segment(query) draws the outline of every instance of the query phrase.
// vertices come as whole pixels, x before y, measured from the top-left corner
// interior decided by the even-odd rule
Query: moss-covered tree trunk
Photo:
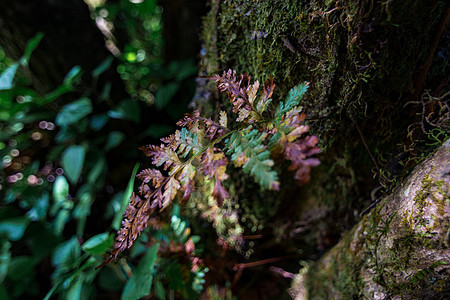
[[[445,162],[433,169],[435,158],[424,165],[407,181],[402,180],[414,167],[420,156],[426,156],[448,137],[448,109],[440,110],[448,101],[448,35],[449,5],[447,1],[401,0],[380,1],[334,0],[321,1],[269,0],[209,0],[210,10],[204,21],[201,75],[208,75],[232,68],[241,73],[247,72],[261,82],[272,76],[277,85],[273,99],[284,99],[290,88],[304,81],[310,82],[310,88],[302,103],[311,133],[320,137],[323,152],[318,156],[322,165],[314,169],[310,183],[300,188],[284,185],[275,204],[269,203],[278,210],[265,217],[263,235],[272,239],[255,247],[255,255],[267,253],[273,249],[285,249],[287,254],[294,249],[301,249],[303,260],[315,260],[338,242],[345,231],[352,230],[349,235],[317,264],[311,265],[305,283],[313,298],[323,299],[332,298],[350,299],[347,295],[377,297],[373,289],[379,289],[380,298],[416,291],[420,289],[438,291],[442,286],[443,261],[449,262],[448,257],[423,260],[423,264],[413,267],[417,259],[431,253],[444,253],[448,248],[446,230],[438,233],[429,227],[436,223],[430,213],[443,223],[445,199],[435,211],[428,211],[438,203],[428,200],[413,206],[414,195],[424,193],[435,194],[443,179],[435,176]],[[197,100],[198,107],[207,113],[215,93],[208,92],[209,86],[201,82]],[[361,220],[360,214],[378,198],[383,199],[377,208]],[[403,201],[395,195],[406,190],[399,188],[393,193],[394,186],[410,186],[409,197]],[[290,173],[286,171],[282,183],[289,182]],[[410,216],[407,212],[400,203],[409,204]],[[338,294],[337,287],[348,294]],[[419,241],[420,232],[427,237]],[[438,197],[448,197],[441,191]],[[414,220],[423,212],[422,219]],[[418,224],[427,220],[431,224]],[[425,117],[435,118],[436,123]]]
[[[345,234],[341,241],[317,262],[304,269],[295,279],[291,291],[295,299],[442,299],[450,297],[450,252],[449,248],[450,210],[450,139],[430,158],[416,167],[412,174],[392,194],[382,198],[378,204],[349,232]]]

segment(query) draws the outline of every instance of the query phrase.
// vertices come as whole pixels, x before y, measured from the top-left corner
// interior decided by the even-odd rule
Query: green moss
[[[201,57],[200,66],[202,75],[210,75],[214,73],[219,71],[217,59],[217,16],[219,8],[219,1],[215,0],[212,0],[210,4],[210,10],[203,20],[203,28],[201,36],[201,40],[203,44],[203,48],[201,52]]]
[[[417,192],[414,198],[415,207],[419,211],[404,212],[400,220],[400,227],[402,231],[402,236],[394,240],[393,245],[390,249],[385,249],[382,264],[378,266],[379,282],[393,294],[401,294],[405,290],[415,293],[427,289],[434,292],[439,292],[444,288],[445,284],[440,280],[435,280],[440,277],[435,269],[446,262],[437,262],[425,268],[419,269],[414,272],[406,282],[397,280],[397,274],[401,274],[415,270],[420,263],[420,259],[414,256],[414,253],[422,253],[428,249],[433,250],[445,249],[447,246],[445,244],[450,226],[448,219],[444,218],[440,211],[441,208],[444,204],[444,197],[438,197],[434,196],[436,192],[446,194],[445,189],[445,182],[441,181],[435,181],[428,175],[423,178],[421,187]],[[424,217],[425,209],[431,205],[438,206],[438,215],[434,218],[442,221],[440,222],[435,221],[431,226]],[[440,236],[436,236],[437,231]]]
[[[362,297],[363,290],[367,290],[366,283],[361,276],[367,276],[364,270],[372,270],[375,274],[366,280],[374,280],[380,292],[385,289],[386,294],[404,296],[405,291],[411,296],[419,298],[423,297],[424,293],[428,295],[438,294],[448,288],[448,283],[443,279],[442,266],[449,263],[444,261],[438,261],[430,265],[424,265],[423,257],[424,253],[439,251],[448,247],[445,241],[448,237],[449,223],[447,218],[439,213],[434,220],[435,224],[429,224],[423,220],[429,218],[430,205],[438,206],[445,204],[446,184],[443,180],[435,180],[427,174],[421,181],[421,185],[414,196],[415,205],[413,210],[408,209],[400,214],[396,212],[386,215],[388,202],[392,202],[392,197],[387,197],[360,221],[359,225],[351,232],[344,235],[340,243],[324,256],[319,264],[312,264],[308,272],[307,283],[310,299],[328,299],[332,298],[347,299],[357,299]],[[374,295],[363,295],[370,298]]]
[[[308,294],[310,299],[335,299],[336,297],[340,299],[360,299],[362,290],[364,285],[364,281],[360,276],[361,267],[364,262],[354,255],[359,251],[354,252],[350,248],[350,242],[352,238],[352,234],[347,234],[341,242],[340,247],[327,254],[327,257],[332,259],[325,267],[322,265],[312,265],[308,271],[306,286],[308,287]],[[326,289],[323,287],[329,287]]]
[[[431,179],[429,175],[427,175],[422,181],[422,186],[420,190],[419,190],[414,198],[414,201],[422,214],[425,207],[429,206],[429,203],[426,201],[431,192],[431,188],[433,184],[433,180]]]
[[[399,140],[404,139],[410,121],[403,117],[405,113],[403,106],[410,100],[415,76],[421,63],[428,54],[430,42],[434,33],[433,29],[444,11],[445,1],[436,1],[433,5],[423,0],[392,1],[373,4],[369,1],[317,1],[273,0],[269,1],[237,0],[214,1],[211,2],[211,11],[205,19],[203,35],[206,52],[204,70],[208,73],[232,68],[240,72],[247,72],[261,82],[273,75],[277,86],[273,99],[283,99],[292,87],[305,80],[310,82],[310,89],[304,100],[304,107],[312,133],[319,136],[324,151],[321,155],[322,167],[316,173],[325,172],[310,189],[316,198],[323,200],[330,208],[353,206],[364,195],[368,195],[376,184],[372,179],[372,168],[377,167],[370,157],[390,157],[395,151]],[[358,132],[357,127],[361,128],[362,136]]]

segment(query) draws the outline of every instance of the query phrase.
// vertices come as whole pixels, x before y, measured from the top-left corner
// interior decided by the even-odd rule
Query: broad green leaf
[[[107,167],[107,163],[105,158],[103,154],[100,153],[94,156],[96,157],[95,163],[89,172],[87,179],[88,183],[93,184],[97,182],[100,177],[102,173]],[[91,157],[90,155],[87,157]]]
[[[70,239],[60,244],[55,250],[53,254],[51,259],[52,265],[58,268],[63,268],[67,270],[77,266],[79,263],[79,258],[81,254],[81,250],[80,246],[76,237],[75,236]]]
[[[165,290],[163,285],[160,280],[155,280],[155,291],[154,289],[155,295],[156,297],[161,300],[165,300],[166,299],[165,294]]]
[[[98,103],[99,102],[110,99],[111,88],[112,86],[111,81],[110,83],[109,81],[104,84],[104,87],[101,94],[100,95],[97,99]]]
[[[133,246],[130,251],[129,254],[131,258],[136,258],[141,255],[147,252],[148,248],[146,245],[148,241],[148,239],[146,235],[141,234],[138,238],[134,243]],[[156,235],[155,238],[157,239]]]
[[[97,259],[91,256],[80,267],[79,266],[84,259],[84,258],[85,257],[81,256],[75,260],[75,264],[76,265],[72,266],[73,271],[69,273],[69,277],[65,279],[62,283],[62,288],[66,289],[71,286],[72,286],[73,282],[77,280],[78,278],[83,276],[84,278],[84,274],[80,276],[83,272],[86,269],[90,268],[94,266],[98,263]]]
[[[37,33],[33,38],[29,40],[26,46],[24,54],[21,59],[21,63],[25,65],[27,65],[30,59],[32,53],[36,48],[39,44],[44,36],[45,35],[41,32],[39,33]]]
[[[136,101],[130,100],[123,100],[118,106],[118,107],[113,110],[108,111],[107,114],[110,118],[117,119],[124,119],[133,121],[137,123],[140,121],[140,110],[139,105]]]
[[[69,300],[75,300],[82,299],[81,294],[82,296],[82,292],[83,286],[84,281],[82,276],[78,276],[74,283],[71,284],[66,294],[65,295],[64,299]]]
[[[77,145],[72,145],[67,148],[62,155],[62,166],[68,178],[72,184],[76,184],[80,176],[83,167],[85,156],[85,151],[83,146]]]
[[[1,239],[0,242],[1,242],[0,255],[0,285],[4,280],[8,272],[9,265],[11,261],[11,251],[10,253],[11,244],[8,240],[4,239]]]
[[[13,86],[13,80],[16,73],[17,69],[19,65],[18,63],[14,63],[14,64],[10,66],[0,74],[0,90],[4,90],[11,89]]]
[[[112,245],[114,241],[114,235],[111,235],[107,233],[103,233],[95,236],[91,238],[82,245],[82,250],[83,250],[88,253],[93,255],[98,254],[104,254]]]
[[[160,110],[167,106],[171,100],[175,95],[177,92],[179,88],[179,83],[177,82],[171,82],[159,88],[156,94],[156,98],[155,103],[157,109]]]
[[[56,234],[59,235],[61,235],[67,222],[69,221],[70,215],[70,211],[66,209],[63,209],[59,211],[56,217],[53,222],[53,226]]]
[[[87,217],[91,214],[91,206],[93,201],[93,197],[92,192],[89,185],[84,185],[77,191],[77,198],[79,200],[74,209],[72,215],[77,221],[77,236],[81,237],[84,233],[86,222]]]
[[[63,84],[69,86],[71,86],[77,79],[81,77],[82,73],[82,71],[81,67],[77,65],[77,66],[72,67],[66,75],[63,81]]]
[[[36,201],[33,205],[33,207],[28,211],[26,215],[33,221],[44,220],[47,214],[47,213],[49,206],[49,194],[48,192],[44,192]]]
[[[77,195],[77,197],[79,200],[75,207],[73,211],[73,217],[77,219],[84,218],[91,214],[90,213],[91,205],[93,201],[93,197],[92,192],[89,186],[90,185],[84,185],[78,190]]]
[[[54,216],[59,209],[63,204],[64,201],[68,198],[69,190],[69,185],[65,177],[61,175],[57,177],[53,185],[53,192],[52,190],[53,199],[54,203],[51,209],[50,214],[52,216]]]
[[[130,277],[125,286],[122,293],[122,300],[132,300],[139,299],[144,296],[148,295],[150,293],[152,284],[154,267],[156,261],[158,249],[159,245],[157,244],[150,248],[137,267],[134,271],[132,276]]]
[[[96,68],[92,71],[92,75],[95,79],[96,78],[108,69],[109,69],[113,61],[113,56],[109,56]]]
[[[101,129],[105,126],[109,119],[109,117],[105,114],[100,114],[92,116],[90,124],[90,126],[93,130],[97,131]]]
[[[66,105],[61,109],[56,118],[55,123],[60,126],[67,126],[76,122],[83,118],[92,112],[92,107],[91,100],[84,97],[76,101]]]
[[[114,217],[117,212],[121,209],[121,205],[123,197],[124,192],[122,191],[117,193],[116,193],[109,202],[106,208],[105,212],[103,216],[104,219],[110,219]]]
[[[21,239],[30,221],[28,218],[24,217],[14,217],[16,218],[12,218],[4,220],[0,222],[0,235],[5,235],[12,241],[17,241]]]
[[[72,90],[66,85],[62,85],[58,87],[53,91],[52,91],[47,94],[37,102],[41,105],[43,105],[49,103],[55,100],[64,94]]]
[[[139,163],[136,163],[132,172],[132,174],[125,191],[121,202],[121,207],[116,213],[112,222],[112,228],[116,230],[120,229],[123,216],[125,209],[128,204],[133,191],[134,183],[137,171],[139,167]]]
[[[119,131],[112,131],[108,136],[105,147],[104,148],[105,151],[108,151],[117,146],[124,140],[125,140],[125,134]]]

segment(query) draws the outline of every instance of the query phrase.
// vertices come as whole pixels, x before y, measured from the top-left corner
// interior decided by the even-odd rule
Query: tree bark
[[[296,278],[290,291],[292,296],[297,299],[450,299],[450,284],[448,280],[450,273],[449,231],[450,227],[450,140],[446,141],[434,155],[416,167],[408,179],[391,194],[381,199],[377,206],[370,211],[351,231],[344,235],[341,241],[319,260],[302,270]]]

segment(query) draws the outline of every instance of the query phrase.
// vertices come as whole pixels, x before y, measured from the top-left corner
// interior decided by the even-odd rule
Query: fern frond
[[[275,114],[275,118],[280,118],[287,112],[294,107],[299,105],[300,102],[303,96],[306,92],[309,86],[309,82],[305,82],[303,83],[298,85],[290,90],[289,94],[286,99],[285,102],[280,102],[280,103],[277,108]]]
[[[255,81],[251,86],[250,81],[250,76],[247,74],[241,74],[236,77],[236,71],[230,69],[228,72],[223,72],[222,76],[214,75],[211,79],[215,81],[220,92],[226,91],[233,106],[233,112],[238,114],[236,121],[250,124],[262,119],[261,112],[255,108],[255,99],[260,85],[258,81]],[[266,106],[264,104],[259,107],[261,109]]]
[[[175,197],[177,193],[181,186],[178,180],[176,180],[174,176],[170,176],[167,182],[164,187],[164,191],[162,195],[160,207],[162,209],[166,208],[172,201]]]
[[[285,127],[286,131],[292,130],[287,135],[283,134],[281,130],[273,136],[269,144],[269,146],[274,156],[282,156],[284,159],[292,161],[288,170],[295,171],[295,178],[300,185],[307,183],[310,179],[310,174],[311,168],[320,164],[320,160],[310,157],[321,152],[321,148],[317,147],[318,139],[316,136],[302,136],[308,132],[309,127],[305,125],[302,125],[294,129]]]
[[[140,198],[133,193],[131,197],[130,201],[125,211],[121,229],[118,232],[116,236],[114,247],[109,258],[102,265],[108,264],[109,263],[116,258],[119,253],[131,247],[136,239],[139,235],[147,226],[149,217],[152,211],[152,210],[149,206],[149,202],[141,200]]]
[[[315,136],[308,136],[304,138],[295,142],[289,142],[285,144],[284,154],[285,158],[292,162],[288,170],[295,171],[295,178],[300,185],[304,184],[310,181],[310,172],[311,168],[319,165],[320,161],[315,158],[309,158],[313,155],[320,153],[321,149],[316,146],[318,142],[318,138]]]
[[[163,165],[164,170],[166,170],[173,165],[177,165],[182,164],[178,157],[177,153],[172,150],[172,146],[167,146],[163,144],[159,146],[150,145],[138,148],[143,151],[147,156],[152,157],[152,164],[158,167]]]
[[[223,72],[222,76],[215,74],[211,79],[215,81],[217,85],[220,92],[224,92],[226,91],[230,98],[234,99],[241,98],[246,99],[246,91],[249,85],[250,77],[248,74],[240,74],[238,78],[236,75],[236,71],[230,69],[226,72]]]
[[[229,177],[226,172],[229,161],[224,153],[225,149],[235,167],[242,167],[244,172],[250,174],[263,189],[279,190],[278,174],[273,170],[274,161],[270,157],[285,159],[291,162],[288,170],[295,171],[295,179],[301,184],[308,182],[311,168],[319,164],[319,160],[311,157],[319,152],[317,137],[306,135],[309,129],[304,123],[305,117],[299,106],[300,101],[308,87],[308,83],[301,84],[292,89],[284,102],[279,103],[272,117],[263,117],[271,101],[275,85],[272,77],[266,81],[260,95],[260,84],[257,80],[251,85],[249,75],[245,74],[236,75],[236,71],[231,70],[211,77],[217,84],[219,91],[227,93],[238,122],[242,122],[233,131],[228,128],[228,118],[225,112],[220,112],[217,123],[201,116],[198,110],[186,115],[177,124],[183,128],[163,139],[160,146],[149,145],[140,148],[151,160],[154,166],[163,168],[164,174],[154,169],[145,169],[136,176],[143,182],[139,188],[140,197],[133,194],[125,211],[122,227],[118,232],[111,256],[105,263],[113,261],[121,251],[131,247],[139,234],[147,227],[149,215],[155,211],[161,211],[171,204],[178,194],[182,192],[182,201],[188,200],[199,182],[206,179],[209,185],[213,179],[215,184],[210,195],[217,201],[219,207],[230,196],[222,183]],[[224,148],[219,148],[220,142],[224,142]]]
[[[194,131],[197,133],[198,130],[204,131],[206,138],[210,140],[214,140],[219,138],[225,134],[228,130],[226,127],[226,121],[224,127],[219,121],[219,124],[215,122],[208,118],[201,117],[199,111],[195,110],[193,114],[185,114],[184,118],[176,123],[178,126],[187,127],[190,131]],[[197,131],[196,126],[199,126]]]
[[[182,130],[178,130],[177,129],[176,134],[178,138],[178,147],[177,151],[179,155],[184,158],[190,153],[194,155],[198,153],[202,150],[202,146],[199,142],[198,135],[190,132],[185,128],[180,129]]]
[[[305,113],[301,113],[302,109],[302,108],[298,106],[291,109],[285,114],[281,117],[280,124],[282,128],[287,128],[289,132],[290,131],[296,128],[297,128],[303,124],[306,117]]]
[[[135,176],[145,184],[150,183],[155,187],[159,187],[164,180],[165,177],[162,175],[160,171],[152,169],[145,169]]]
[[[213,190],[211,194],[217,202],[218,206],[222,206],[224,200],[230,196],[221,183],[229,177],[226,173],[226,168],[228,164],[228,160],[222,151],[215,149],[211,146],[205,152],[202,157],[201,161],[202,165],[200,169],[204,174],[207,179],[214,179],[215,181]]]
[[[196,174],[196,168],[190,163],[188,163],[183,166],[181,170],[178,174],[177,178],[181,185],[181,186],[180,190],[184,192],[183,195],[182,200],[183,202],[189,200],[190,197],[195,188],[194,182],[194,178]]]
[[[231,136],[225,143],[228,149],[227,153],[232,155],[231,160],[238,166],[243,165],[243,169],[245,173],[250,173],[258,184],[263,188],[274,190],[279,190],[278,174],[271,168],[274,163],[270,158],[270,154],[263,142],[267,135],[268,134],[249,127],[247,129],[235,132]]]
[[[272,99],[271,99],[275,86],[276,86],[273,81],[273,77],[271,77],[264,83],[263,94],[258,102],[257,101],[256,107],[257,111],[261,114],[266,110],[268,105],[271,103]]]

